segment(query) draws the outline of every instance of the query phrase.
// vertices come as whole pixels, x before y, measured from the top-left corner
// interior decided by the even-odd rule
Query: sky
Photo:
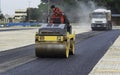
[[[14,15],[16,9],[25,9],[30,6],[31,7],[38,7],[39,3],[40,5],[40,0],[0,0],[1,1],[1,5],[0,6],[1,6],[1,10],[4,15],[6,14],[10,15]]]

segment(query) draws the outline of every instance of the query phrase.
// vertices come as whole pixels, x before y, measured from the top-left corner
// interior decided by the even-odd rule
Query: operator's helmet
[[[55,8],[55,5],[51,5],[51,9]]]

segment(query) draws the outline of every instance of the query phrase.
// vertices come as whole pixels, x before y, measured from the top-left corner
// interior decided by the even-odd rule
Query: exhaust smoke
[[[96,10],[97,5],[96,7],[96,4],[92,1],[85,2],[81,1],[79,3],[79,8],[78,6],[79,10],[79,18],[80,16],[79,21],[79,25],[84,26],[90,26],[90,19],[89,15],[95,8]]]

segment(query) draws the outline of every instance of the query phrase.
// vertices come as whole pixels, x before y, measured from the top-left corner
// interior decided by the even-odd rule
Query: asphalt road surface
[[[14,31],[25,30],[29,30],[34,29],[36,28],[11,28],[3,29],[5,28],[1,29],[0,28],[0,32],[10,31]]]
[[[30,45],[25,47],[14,49],[8,51],[0,52],[0,75],[88,75],[89,73],[92,69],[97,63],[100,59],[105,53],[108,49],[113,43],[115,40],[120,34],[120,30],[113,30],[111,31],[93,31],[80,34],[77,34],[76,36],[75,51],[75,55],[71,56],[67,59],[63,58],[39,58],[35,57],[34,49],[34,45]]]

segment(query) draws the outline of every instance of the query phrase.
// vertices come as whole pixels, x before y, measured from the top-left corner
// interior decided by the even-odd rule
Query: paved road
[[[27,30],[36,29],[34,28],[2,28],[1,27],[0,32],[10,31],[14,31],[23,30]]]
[[[119,34],[120,36],[120,30],[111,30],[113,31],[94,32],[90,32],[76,35],[76,46],[75,44],[76,49],[75,54],[74,56],[70,56],[69,59],[59,58],[36,58],[34,54],[34,45],[27,46],[22,48],[14,49],[9,51],[1,52],[0,55],[0,75],[88,75],[88,74],[99,60],[104,54],[107,50],[112,44],[118,36]]]

